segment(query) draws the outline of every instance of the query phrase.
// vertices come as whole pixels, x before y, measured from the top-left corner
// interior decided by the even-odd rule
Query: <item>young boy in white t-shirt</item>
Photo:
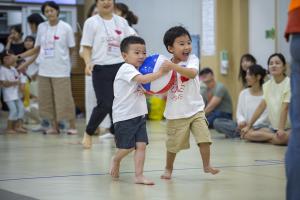
[[[0,80],[1,84],[3,87],[3,98],[7,105],[9,109],[9,113],[7,125],[7,133],[25,133],[27,132],[22,126],[23,123],[24,109],[23,103],[20,97],[19,91],[20,81],[20,75],[18,71],[13,66],[15,62],[14,55],[13,57],[12,53],[5,50],[0,55],[2,66],[0,69]]]
[[[150,82],[162,76],[169,69],[166,67],[162,67],[157,72],[145,75],[140,74],[138,69],[146,58],[146,53],[145,42],[142,38],[135,36],[129,36],[122,41],[120,46],[122,55],[125,61],[125,63],[121,66],[116,75],[114,82],[114,86],[113,115],[113,120],[115,131],[115,137],[116,145],[118,149],[112,159],[110,174],[114,178],[119,178],[119,173],[120,163],[123,158],[131,152],[135,150],[134,158],[135,166],[135,183],[138,184],[152,185],[155,183],[143,176],[143,171],[145,156],[145,151],[148,140],[146,129],[146,120],[145,115],[148,113],[145,95],[140,85],[146,83]]]
[[[165,173],[160,177],[163,179],[171,179],[173,167],[176,155],[181,150],[190,148],[189,141],[190,132],[191,131],[199,148],[202,159],[204,172],[214,174],[216,174],[220,171],[210,166],[210,149],[211,139],[204,111],[204,102],[202,97],[200,94],[200,84],[198,76],[199,66],[199,60],[195,55],[191,55],[192,49],[192,44],[189,32],[184,28],[180,26],[169,28],[169,30],[164,34],[164,43],[167,49],[173,56],[171,61],[165,61],[164,65],[177,72],[177,82],[169,91],[167,97],[167,101],[164,115],[167,120],[167,139],[166,143],[167,149],[167,153]]]

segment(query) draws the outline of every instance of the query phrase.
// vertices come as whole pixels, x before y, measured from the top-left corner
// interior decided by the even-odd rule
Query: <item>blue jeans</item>
[[[213,111],[206,116],[209,124],[209,128],[213,128],[213,124],[215,119],[219,118],[232,119],[232,114],[230,113],[218,111]]]
[[[220,133],[226,134],[225,135],[226,137],[231,138],[240,137],[240,135],[238,131],[237,130],[237,126],[238,126],[236,122],[231,119],[221,118],[216,118],[213,124],[214,129]]]
[[[9,110],[8,120],[15,121],[13,120],[23,119],[24,115],[24,109],[23,102],[19,99],[17,100],[7,101],[6,103],[9,109]]]
[[[286,199],[289,200],[295,200],[300,198],[300,103],[300,44],[300,34],[292,35],[292,38],[290,46],[290,50],[292,58],[291,71],[291,94],[292,94],[289,111],[290,111],[290,117],[292,126],[292,130],[290,135],[289,140],[288,146],[286,154],[286,174],[287,178]]]

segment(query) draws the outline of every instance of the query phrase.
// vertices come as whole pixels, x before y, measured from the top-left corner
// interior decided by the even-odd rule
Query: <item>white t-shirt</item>
[[[250,122],[251,119],[256,109],[261,102],[261,101],[263,98],[263,96],[254,96],[250,93],[250,89],[248,88],[240,92],[238,100],[237,112],[236,113],[237,121],[238,123],[245,122]],[[262,114],[256,121],[253,126],[264,125],[269,125],[267,108]]]
[[[92,53],[91,60],[94,65],[107,65],[119,63],[124,61],[121,55],[120,48],[120,44],[123,39],[128,36],[132,35],[130,28],[126,20],[120,16],[114,15],[111,20],[106,20],[101,18],[98,14],[87,19],[84,24],[82,37],[81,42],[81,46],[85,46],[92,47]],[[112,50],[108,49],[113,46]],[[114,45],[108,45],[112,43]]]
[[[282,103],[288,103],[290,102],[291,94],[290,83],[290,79],[291,78],[287,77],[280,83],[276,83],[274,79],[272,78],[263,85],[263,90],[264,94],[263,97],[266,102],[268,111],[269,113],[269,118],[272,128],[277,129],[278,129],[279,121],[280,121],[281,109]],[[291,126],[289,116],[289,114],[286,122],[285,127],[286,128],[290,128]]]
[[[38,27],[38,29],[35,46],[40,46],[41,48],[39,58],[39,70],[38,74],[41,76],[50,77],[70,77],[71,69],[70,52],[69,48],[75,47],[75,43],[74,34],[72,29],[70,25],[60,20],[56,26],[50,26],[48,21],[41,23]]]
[[[200,83],[198,75],[194,79],[182,80],[181,75],[177,72],[177,81],[168,92],[167,97],[166,107],[164,113],[165,119],[175,119],[186,118],[190,117],[199,112],[204,110],[205,105],[202,97],[200,93]],[[178,65],[184,66],[188,68],[193,68],[199,71],[199,59],[194,55],[190,55],[187,61],[178,63]]]
[[[145,95],[140,85],[136,81],[132,81],[134,77],[141,73],[132,65],[125,62],[120,68],[116,75],[114,82],[114,95],[113,108],[112,106],[113,112],[113,123],[120,121],[122,121],[144,115],[148,113],[146,99]]]
[[[0,81],[20,81],[20,75],[17,70],[13,67],[7,68],[2,66],[0,69]],[[6,102],[10,101],[17,100],[20,98],[19,93],[19,86],[17,85],[15,86],[8,87],[4,87],[2,88],[3,96],[3,100]]]

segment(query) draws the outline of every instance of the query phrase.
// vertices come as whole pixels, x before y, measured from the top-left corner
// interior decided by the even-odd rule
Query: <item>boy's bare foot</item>
[[[164,175],[163,173],[160,178],[163,179],[169,179],[167,180],[171,179],[172,172],[173,171],[169,169],[165,169]]]
[[[135,184],[152,185],[156,184],[152,181],[143,176],[139,176],[141,177],[135,177]]]
[[[111,174],[112,178],[116,179],[119,178],[119,172],[120,166],[120,162],[115,160],[114,156],[111,161],[110,176]]]
[[[83,147],[86,149],[90,149],[92,146],[92,136],[88,135],[85,131],[84,136],[82,142]]]
[[[210,173],[214,175],[220,172],[220,170],[218,169],[213,168],[209,166],[210,167],[205,167],[204,170],[205,173]]]

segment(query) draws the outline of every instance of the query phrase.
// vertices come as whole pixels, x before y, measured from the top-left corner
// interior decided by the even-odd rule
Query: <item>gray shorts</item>
[[[141,116],[123,121],[116,122],[114,125],[115,133],[115,135],[116,147],[120,149],[128,149],[135,148],[137,142],[143,142],[147,144],[148,144],[148,138],[146,128],[146,117],[144,116]]]

